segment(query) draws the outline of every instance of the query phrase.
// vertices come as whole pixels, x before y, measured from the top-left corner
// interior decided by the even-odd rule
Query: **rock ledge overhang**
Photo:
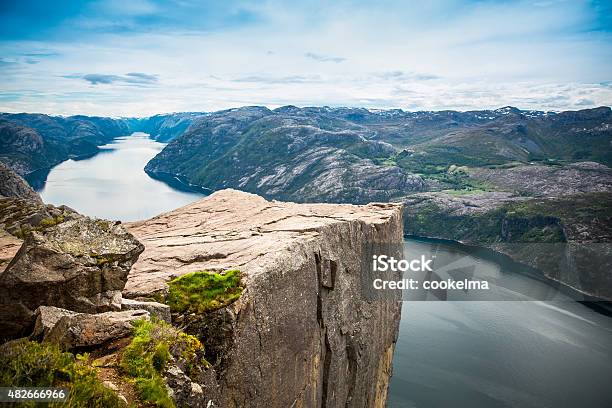
[[[328,229],[341,224],[350,224],[361,228],[388,229],[393,232],[381,235],[380,239],[401,242],[402,238],[402,203],[372,203],[365,205],[337,204],[301,204],[289,202],[268,201],[257,195],[232,189],[225,189],[183,207],[147,220],[125,224],[128,230],[145,246],[145,250],[131,269],[123,296],[132,298],[165,291],[167,287],[166,282],[185,273],[203,270],[223,271],[232,268],[240,269],[247,279],[266,271],[266,265],[274,264],[281,259],[288,263],[292,257],[290,251],[295,250],[296,245],[317,239]]]

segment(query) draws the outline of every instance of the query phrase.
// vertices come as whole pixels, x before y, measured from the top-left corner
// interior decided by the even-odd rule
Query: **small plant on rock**
[[[236,301],[241,295],[244,289],[241,283],[241,275],[239,270],[229,270],[223,273],[202,271],[189,273],[179,277],[169,282],[169,292],[165,302],[171,307],[173,312],[184,313],[197,313],[199,314],[224,307]]]
[[[176,407],[169,395],[162,375],[168,364],[172,361],[178,365],[184,367],[188,375],[193,370],[200,367],[206,367],[210,364],[203,358],[204,348],[198,339],[179,330],[163,321],[137,320],[134,324],[134,337],[131,343],[125,350],[121,359],[121,366],[126,375],[133,380],[140,397],[145,401],[152,403],[159,407],[166,408]]]

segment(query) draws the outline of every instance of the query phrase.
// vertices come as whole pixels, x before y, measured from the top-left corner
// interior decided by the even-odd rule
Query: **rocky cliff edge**
[[[199,201],[149,220],[125,225],[146,248],[131,270],[123,294],[126,298],[165,297],[170,279],[195,271],[240,269],[246,288],[239,300],[228,307],[204,316],[173,316],[173,321],[204,341],[216,374],[202,384],[205,392],[216,406],[295,407],[385,406],[387,390],[401,309],[399,299],[367,301],[361,291],[360,269],[364,254],[364,243],[383,242],[400,243],[402,239],[402,206],[395,204],[370,204],[366,206],[286,203],[266,200],[258,196],[233,190],[223,190]]]

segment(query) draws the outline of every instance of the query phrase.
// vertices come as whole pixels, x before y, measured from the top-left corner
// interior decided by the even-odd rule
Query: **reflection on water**
[[[160,181],[152,179],[143,170],[147,162],[163,149],[164,144],[151,140],[145,133],[134,133],[133,135],[119,138],[107,145],[101,147],[101,152],[92,158],[76,161],[70,159],[51,169],[39,193],[45,202],[57,205],[64,204],[86,215],[124,221],[131,221],[149,218],[160,213],[175,209],[203,197],[203,194],[179,191]]]
[[[416,301],[404,302],[399,337],[394,358],[394,368],[389,393],[389,407],[415,407],[420,408],[443,407],[612,407],[612,394],[609,389],[612,369],[612,320],[576,302],[559,300],[547,302],[525,301],[524,291],[518,291],[517,301],[468,301],[460,302]],[[513,286],[538,286],[544,284],[527,276],[506,271],[509,265],[472,256],[471,261],[481,269],[490,268],[489,273],[499,279],[510,279]],[[407,244],[416,253],[429,253],[433,251],[451,261],[455,257],[466,263],[466,254],[453,246],[409,240]]]

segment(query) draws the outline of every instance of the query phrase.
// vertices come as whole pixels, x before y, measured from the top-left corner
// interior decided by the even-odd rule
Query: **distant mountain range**
[[[460,112],[450,111],[435,112],[373,111],[355,108],[301,108],[287,106],[273,110],[262,107],[247,107],[206,114],[197,118],[180,138],[173,141],[147,165],[146,171],[152,174],[171,174],[197,185],[213,190],[232,187],[260,194],[267,197],[300,201],[340,201],[360,203],[397,197],[416,191],[477,187],[478,182],[469,178],[467,168],[481,167],[488,168],[533,163],[560,164],[581,161],[593,161],[609,166],[612,162],[612,111],[607,107],[571,112],[553,113],[522,111],[510,107],[487,111]]]

